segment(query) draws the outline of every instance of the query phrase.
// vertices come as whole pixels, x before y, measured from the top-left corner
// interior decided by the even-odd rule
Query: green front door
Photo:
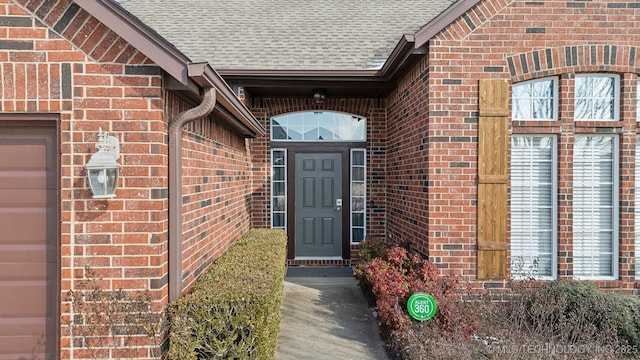
[[[342,253],[342,153],[295,153],[295,257],[340,257]]]

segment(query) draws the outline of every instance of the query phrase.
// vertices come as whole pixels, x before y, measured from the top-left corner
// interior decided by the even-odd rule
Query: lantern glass
[[[119,168],[97,168],[88,170],[88,176],[91,189],[93,193],[93,198],[111,198],[115,197],[115,188],[117,187]]]

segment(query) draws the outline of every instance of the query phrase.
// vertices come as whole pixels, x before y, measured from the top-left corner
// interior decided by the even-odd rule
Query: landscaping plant
[[[369,288],[375,300],[375,304],[380,320],[390,332],[406,332],[413,321],[405,308],[409,297],[416,292],[424,292],[433,296],[437,302],[437,312],[431,323],[435,324],[442,333],[467,337],[473,333],[475,326],[472,319],[465,316],[466,311],[459,301],[460,297],[457,291],[460,285],[459,277],[452,276],[442,276],[438,268],[428,260],[422,258],[418,253],[410,252],[401,246],[395,246],[384,252],[382,257],[377,257],[367,262],[360,263],[356,270],[356,275],[365,290]]]
[[[532,277],[504,281],[499,292],[467,290],[458,277],[441,275],[439,269],[429,261],[401,246],[389,246],[382,241],[366,239],[362,245],[360,262],[356,269],[356,275],[365,294],[377,311],[382,331],[392,358],[409,360],[510,359],[516,360],[569,359],[586,359],[599,360],[640,358],[640,297],[624,294],[604,293],[591,282],[568,280],[540,281]],[[422,322],[412,319],[406,308],[408,299],[414,292],[427,292],[437,300],[438,309],[434,319]]]
[[[118,359],[125,358],[129,359],[148,358],[147,347],[152,357],[159,357],[160,340],[164,337],[162,333],[167,326],[164,312],[153,311],[151,293],[147,290],[135,293],[122,290],[105,290],[102,285],[103,281],[91,267],[85,267],[85,279],[80,281],[76,289],[68,291],[68,300],[75,311],[70,324],[72,332],[81,340],[81,346],[88,350],[91,359],[100,359],[105,358]]]

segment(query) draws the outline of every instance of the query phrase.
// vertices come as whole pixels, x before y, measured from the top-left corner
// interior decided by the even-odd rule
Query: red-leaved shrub
[[[408,331],[412,321],[406,309],[407,300],[414,292],[424,292],[433,296],[437,303],[437,312],[432,321],[443,334],[455,334],[467,337],[471,335],[476,327],[470,318],[465,316],[465,311],[460,303],[460,295],[455,293],[460,284],[459,278],[451,275],[443,276],[435,265],[428,260],[422,258],[419,254],[407,251],[404,247],[395,246],[391,248],[384,256],[375,258],[368,262],[357,265],[356,275],[365,289],[369,289],[374,297],[380,321],[391,331]]]

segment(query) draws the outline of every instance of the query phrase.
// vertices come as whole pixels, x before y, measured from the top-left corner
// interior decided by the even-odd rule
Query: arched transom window
[[[271,122],[271,140],[278,141],[366,141],[366,118],[344,113],[325,111],[310,111],[308,112],[300,112],[290,113],[272,117]]]

